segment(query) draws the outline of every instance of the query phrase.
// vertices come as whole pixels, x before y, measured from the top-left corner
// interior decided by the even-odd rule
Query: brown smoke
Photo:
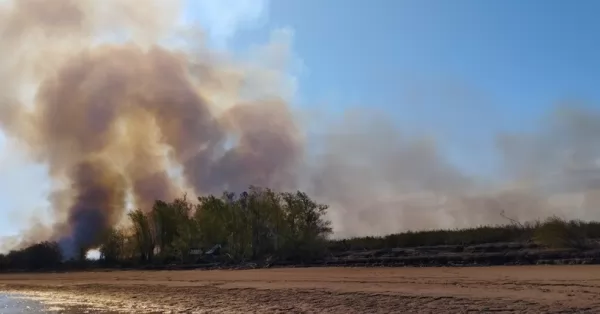
[[[457,227],[506,222],[499,213],[521,220],[541,218],[553,214],[569,214],[568,218],[600,218],[592,209],[600,203],[598,161],[600,154],[600,116],[584,109],[559,112],[536,133],[499,135],[498,145],[503,178],[474,178],[451,164],[433,139],[406,137],[386,119],[363,112],[345,116],[338,125],[329,121],[322,134],[309,136],[277,89],[273,92],[273,76],[269,69],[242,66],[205,48],[200,39],[186,36],[199,33],[177,26],[178,2],[169,0],[144,1],[144,7],[136,0],[20,0],[0,3],[0,125],[6,134],[22,143],[34,160],[48,165],[50,175],[56,187],[50,198],[57,223],[51,230],[26,233],[24,242],[48,237],[59,239],[66,249],[95,245],[101,232],[118,222],[126,209],[127,196],[132,194],[135,206],[147,210],[155,199],[169,199],[190,187],[196,194],[238,191],[252,184],[280,189],[302,189],[331,206],[331,216],[337,236],[396,232],[408,229]],[[170,165],[180,166],[184,183],[181,187],[173,177]],[[175,39],[186,42],[184,48],[166,44]]]
[[[2,24],[3,45],[2,52],[11,62],[2,63],[2,78],[10,80],[14,85],[3,90],[5,98],[0,106],[3,118],[2,125],[8,134],[27,143],[35,160],[48,164],[51,177],[58,182],[64,182],[67,187],[56,192],[53,198],[53,208],[59,221],[55,233],[69,249],[96,244],[102,231],[118,222],[125,210],[127,192],[131,191],[136,206],[148,209],[155,199],[171,199],[182,187],[174,186],[167,170],[169,160],[182,166],[184,178],[197,194],[220,191],[224,189],[239,190],[251,184],[284,186],[292,184],[290,170],[301,151],[296,128],[284,102],[276,98],[242,102],[220,111],[206,99],[237,85],[237,80],[230,82],[220,75],[216,64],[208,63],[184,51],[147,43],[163,39],[159,35],[171,26],[163,19],[161,1],[148,2],[145,10],[132,9],[133,1],[41,1],[27,0],[15,2],[1,13],[8,18]],[[116,36],[125,36],[130,39],[124,44],[93,43],[94,39],[110,34],[113,29]],[[35,96],[31,104],[22,102],[26,86],[34,86]],[[35,39],[45,46],[35,47]],[[18,49],[23,49],[26,53],[19,56]]]

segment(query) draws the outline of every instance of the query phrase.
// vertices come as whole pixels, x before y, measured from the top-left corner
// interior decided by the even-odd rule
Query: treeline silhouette
[[[98,248],[101,254],[99,261],[85,261],[85,253],[89,248],[80,248],[80,255],[66,260],[58,244],[53,242],[43,242],[0,256],[0,271],[26,271],[72,269],[91,267],[114,267],[118,268],[157,267],[168,265],[194,265],[203,264],[236,265],[250,262],[267,266],[271,264],[296,264],[340,261],[340,253],[401,248],[447,246],[442,251],[460,252],[472,250],[468,246],[497,243],[508,249],[531,247],[546,248],[567,248],[571,250],[590,251],[598,248],[596,240],[600,238],[600,222],[569,221],[556,217],[551,217],[543,221],[530,222],[522,224],[511,219],[506,225],[477,227],[469,229],[412,231],[378,237],[369,236],[346,239],[329,239],[332,232],[329,221],[325,218],[328,207],[313,200],[303,192],[281,193],[267,189],[252,187],[246,192],[238,194],[225,192],[220,198],[213,195],[201,197],[194,202],[184,196],[171,202],[157,201],[149,211],[135,210],[128,214],[129,222],[127,226],[106,231]],[[514,246],[506,243],[532,244]],[[406,254],[399,250],[396,255]]]
[[[514,221],[503,225],[489,226],[481,226],[470,228],[446,230],[436,230],[410,231],[382,236],[372,236],[358,237],[349,239],[331,240],[328,245],[329,251],[336,252],[370,249],[371,250],[391,248],[404,248],[430,246],[451,245],[464,246],[497,243],[535,243],[548,248],[586,248],[595,247],[594,240],[600,238],[600,222],[593,221],[567,220],[554,216],[545,220],[521,223]]]

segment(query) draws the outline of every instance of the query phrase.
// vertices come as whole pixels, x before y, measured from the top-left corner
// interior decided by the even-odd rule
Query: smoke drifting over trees
[[[219,95],[223,89],[235,89],[241,77],[225,78],[223,68],[180,50],[170,49],[158,44],[159,40],[167,40],[168,28],[176,21],[165,19],[161,11],[168,2],[151,2],[145,10],[133,9],[135,1],[118,1],[112,2],[62,1],[18,1],[4,11],[7,17],[2,34],[13,47],[3,47],[3,54],[25,67],[11,68],[12,62],[3,63],[3,79],[15,82],[15,88],[4,91],[6,100],[2,103],[3,125],[8,134],[26,142],[36,160],[49,164],[51,177],[67,184],[54,203],[54,209],[66,224],[56,231],[83,245],[93,245],[102,231],[118,222],[124,213],[127,192],[132,192],[136,206],[150,208],[155,199],[170,199],[181,187],[174,186],[167,172],[166,158],[181,165],[183,178],[196,194],[226,189],[236,190],[252,183],[264,185],[279,185],[285,182],[285,172],[299,156],[301,147],[293,121],[282,100],[274,98],[236,104],[216,114],[216,108],[208,99]],[[129,36],[132,41],[121,44],[94,43],[103,33]],[[31,104],[22,103],[23,96],[13,91],[24,91],[26,85],[35,86],[35,97]],[[234,146],[226,147],[226,141],[235,135]],[[154,38],[157,43],[143,44],[147,38]],[[112,30],[114,21],[123,27]],[[24,57],[19,52],[20,48],[27,51]]]
[[[118,223],[125,214],[129,194],[137,208],[149,210],[156,199],[169,200],[186,191],[198,196],[225,191],[240,191],[253,184],[278,190],[302,189],[319,201],[330,205],[334,232],[341,236],[392,232],[410,228],[456,227],[501,222],[501,211],[514,218],[529,220],[570,211],[571,218],[600,218],[595,211],[572,212],[572,207],[595,208],[600,201],[595,176],[590,176],[600,154],[598,114],[574,110],[556,113],[556,118],[536,135],[498,135],[504,177],[498,184],[509,189],[500,190],[482,185],[483,178],[475,178],[454,167],[433,142],[415,138],[403,138],[390,123],[362,115],[325,130],[324,134],[315,140],[319,145],[308,145],[306,128],[273,84],[271,69],[252,67],[211,51],[203,45],[199,31],[182,26],[178,21],[180,6],[177,1],[165,0],[145,1],[143,6],[136,0],[20,0],[0,3],[0,81],[0,127],[9,136],[20,142],[34,161],[46,164],[56,188],[50,197],[56,222],[49,233],[33,231],[23,237],[35,241],[50,238],[70,247],[96,245],[102,232]],[[558,205],[549,196],[564,192],[572,193]]]

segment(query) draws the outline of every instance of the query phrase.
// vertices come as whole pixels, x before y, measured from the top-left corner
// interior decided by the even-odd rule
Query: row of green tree
[[[263,262],[274,261],[305,262],[323,258],[331,253],[358,250],[372,250],[390,248],[447,245],[469,245],[512,242],[535,243],[545,247],[564,247],[584,249],[597,246],[595,239],[600,239],[600,222],[568,221],[554,216],[542,221],[523,223],[512,221],[506,225],[477,227],[464,229],[411,231],[379,237],[370,236],[345,239],[328,239],[332,231],[329,221],[325,218],[327,207],[312,200],[304,193],[278,193],[268,189],[252,188],[241,194],[225,193],[219,197],[210,195],[191,201],[185,196],[169,202],[157,201],[149,211],[137,210],[129,213],[129,224],[124,227],[107,230],[99,247],[101,258],[99,262],[104,266],[133,266],[153,264],[181,264],[214,261],[236,263],[247,261]],[[83,261],[64,261],[59,246],[52,242],[44,242],[0,256],[0,270],[15,269],[31,270],[81,266]],[[221,248],[220,255],[197,255],[198,251],[205,252],[216,246]]]
[[[328,238],[332,231],[329,221],[325,218],[327,206],[316,202],[303,192],[289,193],[280,193],[267,189],[252,187],[248,191],[238,194],[225,192],[221,197],[212,195],[200,197],[194,202],[184,196],[171,202],[156,201],[152,209],[146,211],[139,209],[128,213],[130,224],[125,227],[107,230],[100,245],[101,261],[104,265],[114,265],[184,263],[197,263],[207,255],[194,254],[193,250],[205,252],[216,246],[222,248],[218,256],[211,255],[211,259],[230,262],[282,260],[304,261],[322,258],[326,251]],[[35,269],[52,268],[61,263],[62,259],[59,248],[55,243],[45,242],[0,257],[0,269]]]

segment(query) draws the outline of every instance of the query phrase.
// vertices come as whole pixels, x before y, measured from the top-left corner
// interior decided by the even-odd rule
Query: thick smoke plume
[[[249,184],[286,190],[300,188],[329,204],[336,234],[342,236],[396,232],[404,229],[453,227],[502,222],[501,212],[516,219],[537,219],[553,214],[569,213],[569,218],[600,218],[591,208],[599,205],[597,159],[600,155],[600,121],[598,114],[581,111],[559,112],[535,135],[498,135],[498,144],[504,177],[490,181],[464,174],[449,162],[434,141],[404,137],[392,124],[366,114],[351,116],[311,138],[278,89],[273,92],[272,70],[234,62],[203,47],[200,32],[178,25],[179,2],[170,0],[144,1],[143,6],[136,0],[19,0],[0,3],[0,125],[7,135],[19,141],[35,161],[46,164],[56,189],[50,197],[57,225],[23,235],[26,242],[49,238],[60,240],[66,250],[97,244],[103,231],[121,221],[130,195],[136,207],[148,210],[155,199],[169,199],[185,191],[198,195],[246,188]]]
[[[196,194],[242,189],[250,184],[283,186],[291,183],[290,168],[301,155],[302,148],[293,119],[282,99],[245,100],[235,95],[243,76],[210,58],[158,43],[170,39],[177,32],[175,14],[163,14],[177,4],[173,1],[156,1],[145,3],[142,9],[136,1],[96,1],[62,0],[44,1],[26,0],[11,2],[2,12],[2,80],[10,83],[2,91],[2,126],[9,135],[25,142],[35,160],[48,164],[51,177],[66,186],[54,194],[53,207],[59,222],[54,234],[70,248],[95,245],[106,228],[117,223],[124,214],[128,192],[132,193],[136,207],[150,208],[154,199],[169,199],[182,191],[170,178],[167,165],[169,161],[181,166],[184,179]],[[210,99],[227,96],[233,99],[234,105],[221,108]],[[125,43],[114,44],[115,40],[100,40],[103,36],[124,37]]]

